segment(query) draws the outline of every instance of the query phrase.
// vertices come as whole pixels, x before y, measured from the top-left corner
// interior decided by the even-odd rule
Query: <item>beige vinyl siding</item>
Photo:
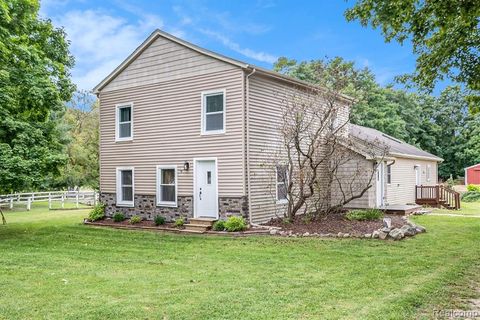
[[[405,158],[396,158],[395,162],[392,166],[392,179],[391,184],[387,184],[386,191],[386,203],[391,205],[394,204],[400,204],[415,203],[415,186],[416,182],[414,166],[416,165],[420,165],[421,175],[421,185],[435,185],[438,183],[437,162],[433,161],[420,160]],[[431,166],[430,173],[430,181],[427,181],[426,169],[428,164]]]
[[[104,92],[130,88],[134,86],[143,86],[155,83],[170,81],[187,77],[193,77],[235,69],[239,69],[226,63],[207,56],[160,36],[149,46],[140,55],[106,86],[101,90]]]
[[[281,119],[281,113],[282,99],[287,91],[292,90],[292,85],[257,75],[253,75],[249,81],[249,97],[248,128],[249,142],[248,147],[249,151],[250,195],[250,205],[252,221],[256,223],[267,221],[273,217],[278,216],[283,216],[286,206],[286,204],[276,204],[275,169],[275,157],[279,158],[279,148],[278,148],[280,136],[278,130]],[[347,110],[339,116],[346,120],[348,116]]]
[[[155,195],[156,187],[156,165],[176,165],[178,178],[178,196],[193,195],[193,158],[218,157],[218,196],[244,196],[243,181],[243,84],[243,73],[241,69],[228,66],[225,70],[192,76],[189,64],[185,66],[183,77],[169,81],[160,82],[153,84],[137,86],[138,82],[133,80],[130,87],[119,90],[105,90],[100,93],[101,167],[101,177],[100,186],[102,192],[115,192],[115,168],[122,166],[135,166],[135,194]],[[226,89],[226,130],[225,134],[201,135],[201,92],[216,89]],[[115,142],[115,104],[133,102],[133,141]],[[186,160],[190,163],[190,171],[183,171],[183,165]],[[161,68],[150,71],[156,74]]]

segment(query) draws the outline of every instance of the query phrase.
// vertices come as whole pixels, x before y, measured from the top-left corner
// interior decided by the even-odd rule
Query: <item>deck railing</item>
[[[60,203],[61,208],[65,208],[65,203],[74,203],[76,209],[81,204],[93,206],[97,204],[99,196],[97,191],[47,191],[43,192],[17,193],[2,195],[0,195],[0,207],[7,207],[11,209],[18,204],[25,205],[27,210],[30,210],[33,202],[43,202],[48,201],[49,210],[53,208],[52,204],[56,202]]]
[[[416,203],[422,205],[428,205],[438,207],[444,207],[448,209],[456,210],[460,209],[460,194],[452,189],[444,187],[443,185],[427,186],[419,185],[421,186],[416,186],[415,196],[416,198]]]

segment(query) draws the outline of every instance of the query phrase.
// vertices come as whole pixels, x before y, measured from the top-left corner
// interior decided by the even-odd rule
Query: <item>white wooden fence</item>
[[[75,203],[75,208],[79,208],[80,203],[92,206],[96,205],[98,201],[98,192],[94,191],[47,191],[45,192],[19,193],[3,195],[0,195],[0,207],[7,207],[11,209],[17,204],[25,205],[27,210],[30,210],[33,202],[43,202],[48,201],[48,205],[49,209],[52,209],[52,203],[59,202],[62,208],[64,208],[66,203]]]

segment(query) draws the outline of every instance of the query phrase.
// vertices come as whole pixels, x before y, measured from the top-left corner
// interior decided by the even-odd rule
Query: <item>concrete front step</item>
[[[209,218],[190,218],[187,220],[191,223],[189,224],[200,225],[211,227],[217,219]]]

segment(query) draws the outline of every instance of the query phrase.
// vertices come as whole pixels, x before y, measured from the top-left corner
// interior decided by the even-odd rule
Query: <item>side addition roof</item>
[[[351,124],[350,127],[350,134],[355,137],[361,140],[373,141],[377,141],[381,144],[386,145],[389,149],[389,156],[408,158],[423,160],[431,160],[440,162],[444,160],[443,159],[396,138],[390,136],[378,130],[362,126]]]

